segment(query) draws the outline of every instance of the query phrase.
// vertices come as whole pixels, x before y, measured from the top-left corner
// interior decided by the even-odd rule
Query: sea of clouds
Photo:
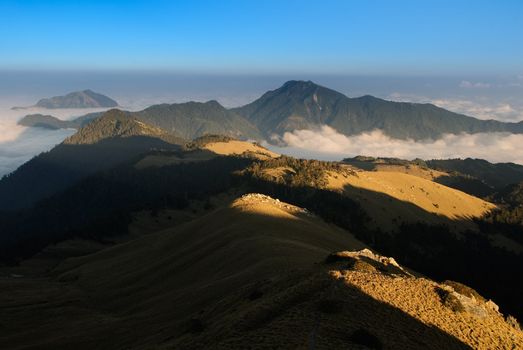
[[[452,134],[447,134],[436,140],[425,140],[421,141],[394,139],[384,134],[381,130],[377,130],[352,136],[347,136],[339,133],[334,129],[328,126],[323,126],[315,130],[296,130],[292,132],[287,132],[279,139],[288,146],[286,147],[273,148],[280,152],[291,155],[309,158],[320,158],[328,160],[332,160],[359,155],[389,157],[408,159],[420,158],[425,159],[458,158],[464,158],[468,157],[485,159],[494,162],[513,162],[523,164],[523,135],[504,133]],[[314,157],[307,157],[308,153]]]

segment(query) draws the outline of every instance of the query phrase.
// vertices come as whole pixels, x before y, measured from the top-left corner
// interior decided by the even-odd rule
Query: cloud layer
[[[339,159],[359,155],[390,157],[409,159],[419,158],[426,159],[455,158],[464,158],[468,157],[485,159],[494,162],[514,162],[523,164],[523,135],[498,133],[461,134],[457,135],[451,134],[444,135],[441,139],[421,141],[393,139],[378,130],[353,136],[346,136],[326,125],[317,130],[301,130],[285,133],[281,139],[289,148],[279,148],[280,152],[295,155],[302,155],[310,152],[324,159]]]
[[[489,83],[477,82],[472,82],[464,80],[459,84],[459,87],[464,88],[490,88],[491,85]]]
[[[513,99],[510,101],[502,100],[494,101],[490,99],[480,98],[473,100],[465,98],[431,98],[420,96],[413,94],[407,94],[395,92],[388,95],[388,99],[395,101],[404,102],[430,103],[456,113],[460,113],[480,119],[493,119],[508,122],[514,122],[523,120],[523,104]]]
[[[495,119],[505,121],[518,121],[523,120],[523,111],[506,102],[485,104],[486,103],[473,102],[469,100],[457,99],[435,99],[430,101],[437,106],[453,111],[461,113],[481,119]]]

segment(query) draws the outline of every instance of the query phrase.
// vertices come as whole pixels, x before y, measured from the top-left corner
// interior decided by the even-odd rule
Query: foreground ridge
[[[370,250],[350,233],[328,224],[302,208],[259,193],[248,193],[202,216],[84,256],[65,260],[46,277],[31,278],[20,275],[0,277],[0,300],[0,304],[10,321],[0,339],[0,347],[35,347],[90,349],[94,347],[138,349],[211,349],[277,348],[466,349],[510,349],[523,347],[523,335],[512,318],[505,319],[492,301],[487,301],[472,289],[456,282],[437,283],[401,266],[394,258],[380,255]],[[38,318],[34,316],[34,305],[38,305]],[[27,289],[41,292],[27,294]],[[146,228],[147,220],[140,227]]]

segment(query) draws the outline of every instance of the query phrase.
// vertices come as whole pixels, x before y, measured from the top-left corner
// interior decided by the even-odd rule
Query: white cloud
[[[499,133],[462,134],[456,135],[450,134],[444,135],[441,139],[420,141],[394,139],[386,135],[382,131],[378,130],[353,136],[346,136],[326,125],[317,130],[300,130],[292,132],[286,132],[281,139],[289,148],[279,148],[280,152],[294,155],[298,154],[302,155],[312,151],[315,156],[324,159],[339,159],[359,155],[403,158],[404,159],[413,159],[418,157],[424,159],[447,158],[464,158],[468,157],[485,159],[494,162],[510,162],[523,163],[523,135]]]
[[[509,103],[504,102],[500,103],[493,103],[489,104],[474,102],[469,100],[451,99],[435,99],[430,102],[445,109],[460,113],[461,113],[481,119],[495,119],[505,121],[518,121],[523,119],[523,111],[517,109]]]
[[[55,145],[59,143],[64,139],[74,133],[72,129],[48,130],[40,128],[24,128],[25,130],[14,139],[6,142],[0,142],[0,178],[4,175],[13,171],[19,166],[41,152],[49,150]]]
[[[515,105],[511,102],[501,101],[491,101],[484,99],[471,100],[456,98],[429,98],[417,95],[394,92],[387,97],[393,101],[426,103],[430,103],[448,110],[481,119],[492,119],[509,122],[523,120],[523,105]]]
[[[33,113],[49,113],[49,111],[36,109],[22,110],[11,110],[10,108],[14,103],[10,101],[4,101],[3,106],[0,102],[0,177],[15,170],[19,166],[34,156],[51,148],[75,131],[69,130],[48,130],[40,128],[28,128],[17,125],[17,121],[26,114]],[[53,110],[52,113],[62,119],[68,119],[79,114],[79,110]],[[91,112],[93,110],[87,110],[85,113]]]
[[[478,82],[474,83],[469,81],[464,80],[460,82],[459,87],[464,88],[489,88],[491,85],[488,83]]]

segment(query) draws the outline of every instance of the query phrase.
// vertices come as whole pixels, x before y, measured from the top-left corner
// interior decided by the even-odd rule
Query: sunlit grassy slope
[[[209,150],[217,154],[224,155],[240,155],[245,153],[254,155],[262,159],[278,157],[278,154],[267,149],[254,143],[247,142],[243,141],[231,140],[227,142],[214,142],[206,144],[204,148]]]
[[[399,172],[385,171],[357,171],[353,175],[343,176],[334,172],[328,173],[328,188],[342,191],[347,195],[357,199],[375,220],[398,221],[413,221],[424,219],[431,221],[432,214],[452,220],[457,220],[477,218],[496,207],[490,203],[465,193],[417,176]],[[391,203],[392,199],[400,201],[405,205],[396,205]]]

